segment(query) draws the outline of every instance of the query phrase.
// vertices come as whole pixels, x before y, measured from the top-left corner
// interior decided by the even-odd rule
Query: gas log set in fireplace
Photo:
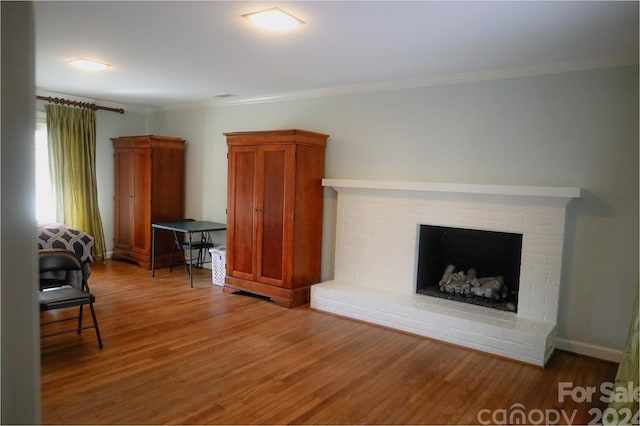
[[[455,265],[448,265],[443,275],[442,279],[438,283],[440,291],[452,295],[458,295],[468,297],[477,297],[486,299],[490,301],[497,302],[505,301],[508,296],[508,288],[504,285],[504,276],[499,276],[485,277],[481,278],[477,276],[477,271],[473,268],[468,269],[466,273],[462,271],[456,271]],[[515,311],[516,307],[512,302],[507,302],[505,308],[511,311]]]
[[[418,278],[417,293],[514,312],[517,310],[517,297],[519,281],[522,235],[510,233],[421,225],[420,232],[418,262]]]

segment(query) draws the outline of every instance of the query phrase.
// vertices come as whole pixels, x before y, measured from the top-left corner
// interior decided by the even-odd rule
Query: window
[[[56,222],[56,208],[55,199],[50,179],[48,153],[47,130],[45,121],[38,120],[36,123],[35,140],[35,192],[36,198],[35,202],[36,212],[35,211],[37,223],[43,223]]]

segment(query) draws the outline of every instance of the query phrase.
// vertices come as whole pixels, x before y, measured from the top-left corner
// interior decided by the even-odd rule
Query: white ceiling
[[[586,67],[600,64],[638,63],[638,2],[588,1],[501,1],[497,2],[427,1],[310,1],[288,2],[202,1],[106,1],[35,1],[36,42],[36,86],[40,90],[130,105],[165,106],[213,101],[215,95],[229,93],[243,99],[306,91],[414,80],[506,69],[535,70],[579,64]],[[281,33],[270,33],[254,27],[240,15],[276,5],[307,22],[297,30]],[[77,57],[94,59],[113,65],[108,71],[96,74],[83,73],[70,68],[66,62]]]

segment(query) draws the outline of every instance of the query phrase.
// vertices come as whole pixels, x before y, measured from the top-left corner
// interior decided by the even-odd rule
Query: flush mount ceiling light
[[[301,24],[305,24],[303,21],[291,15],[276,7],[248,14],[242,16],[254,24],[271,32],[281,31],[294,28]]]
[[[68,62],[70,65],[80,70],[87,71],[100,71],[108,69],[111,65],[98,62],[81,58],[77,58],[72,60]]]

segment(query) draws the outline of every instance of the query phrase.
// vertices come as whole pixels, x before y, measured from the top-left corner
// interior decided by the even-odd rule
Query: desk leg
[[[155,275],[155,227],[152,227],[152,238],[151,257],[151,263],[152,277],[156,276]]]
[[[188,232],[189,246],[189,260],[190,258],[189,265],[190,286],[192,289],[193,287],[193,268],[192,247],[192,232]]]

